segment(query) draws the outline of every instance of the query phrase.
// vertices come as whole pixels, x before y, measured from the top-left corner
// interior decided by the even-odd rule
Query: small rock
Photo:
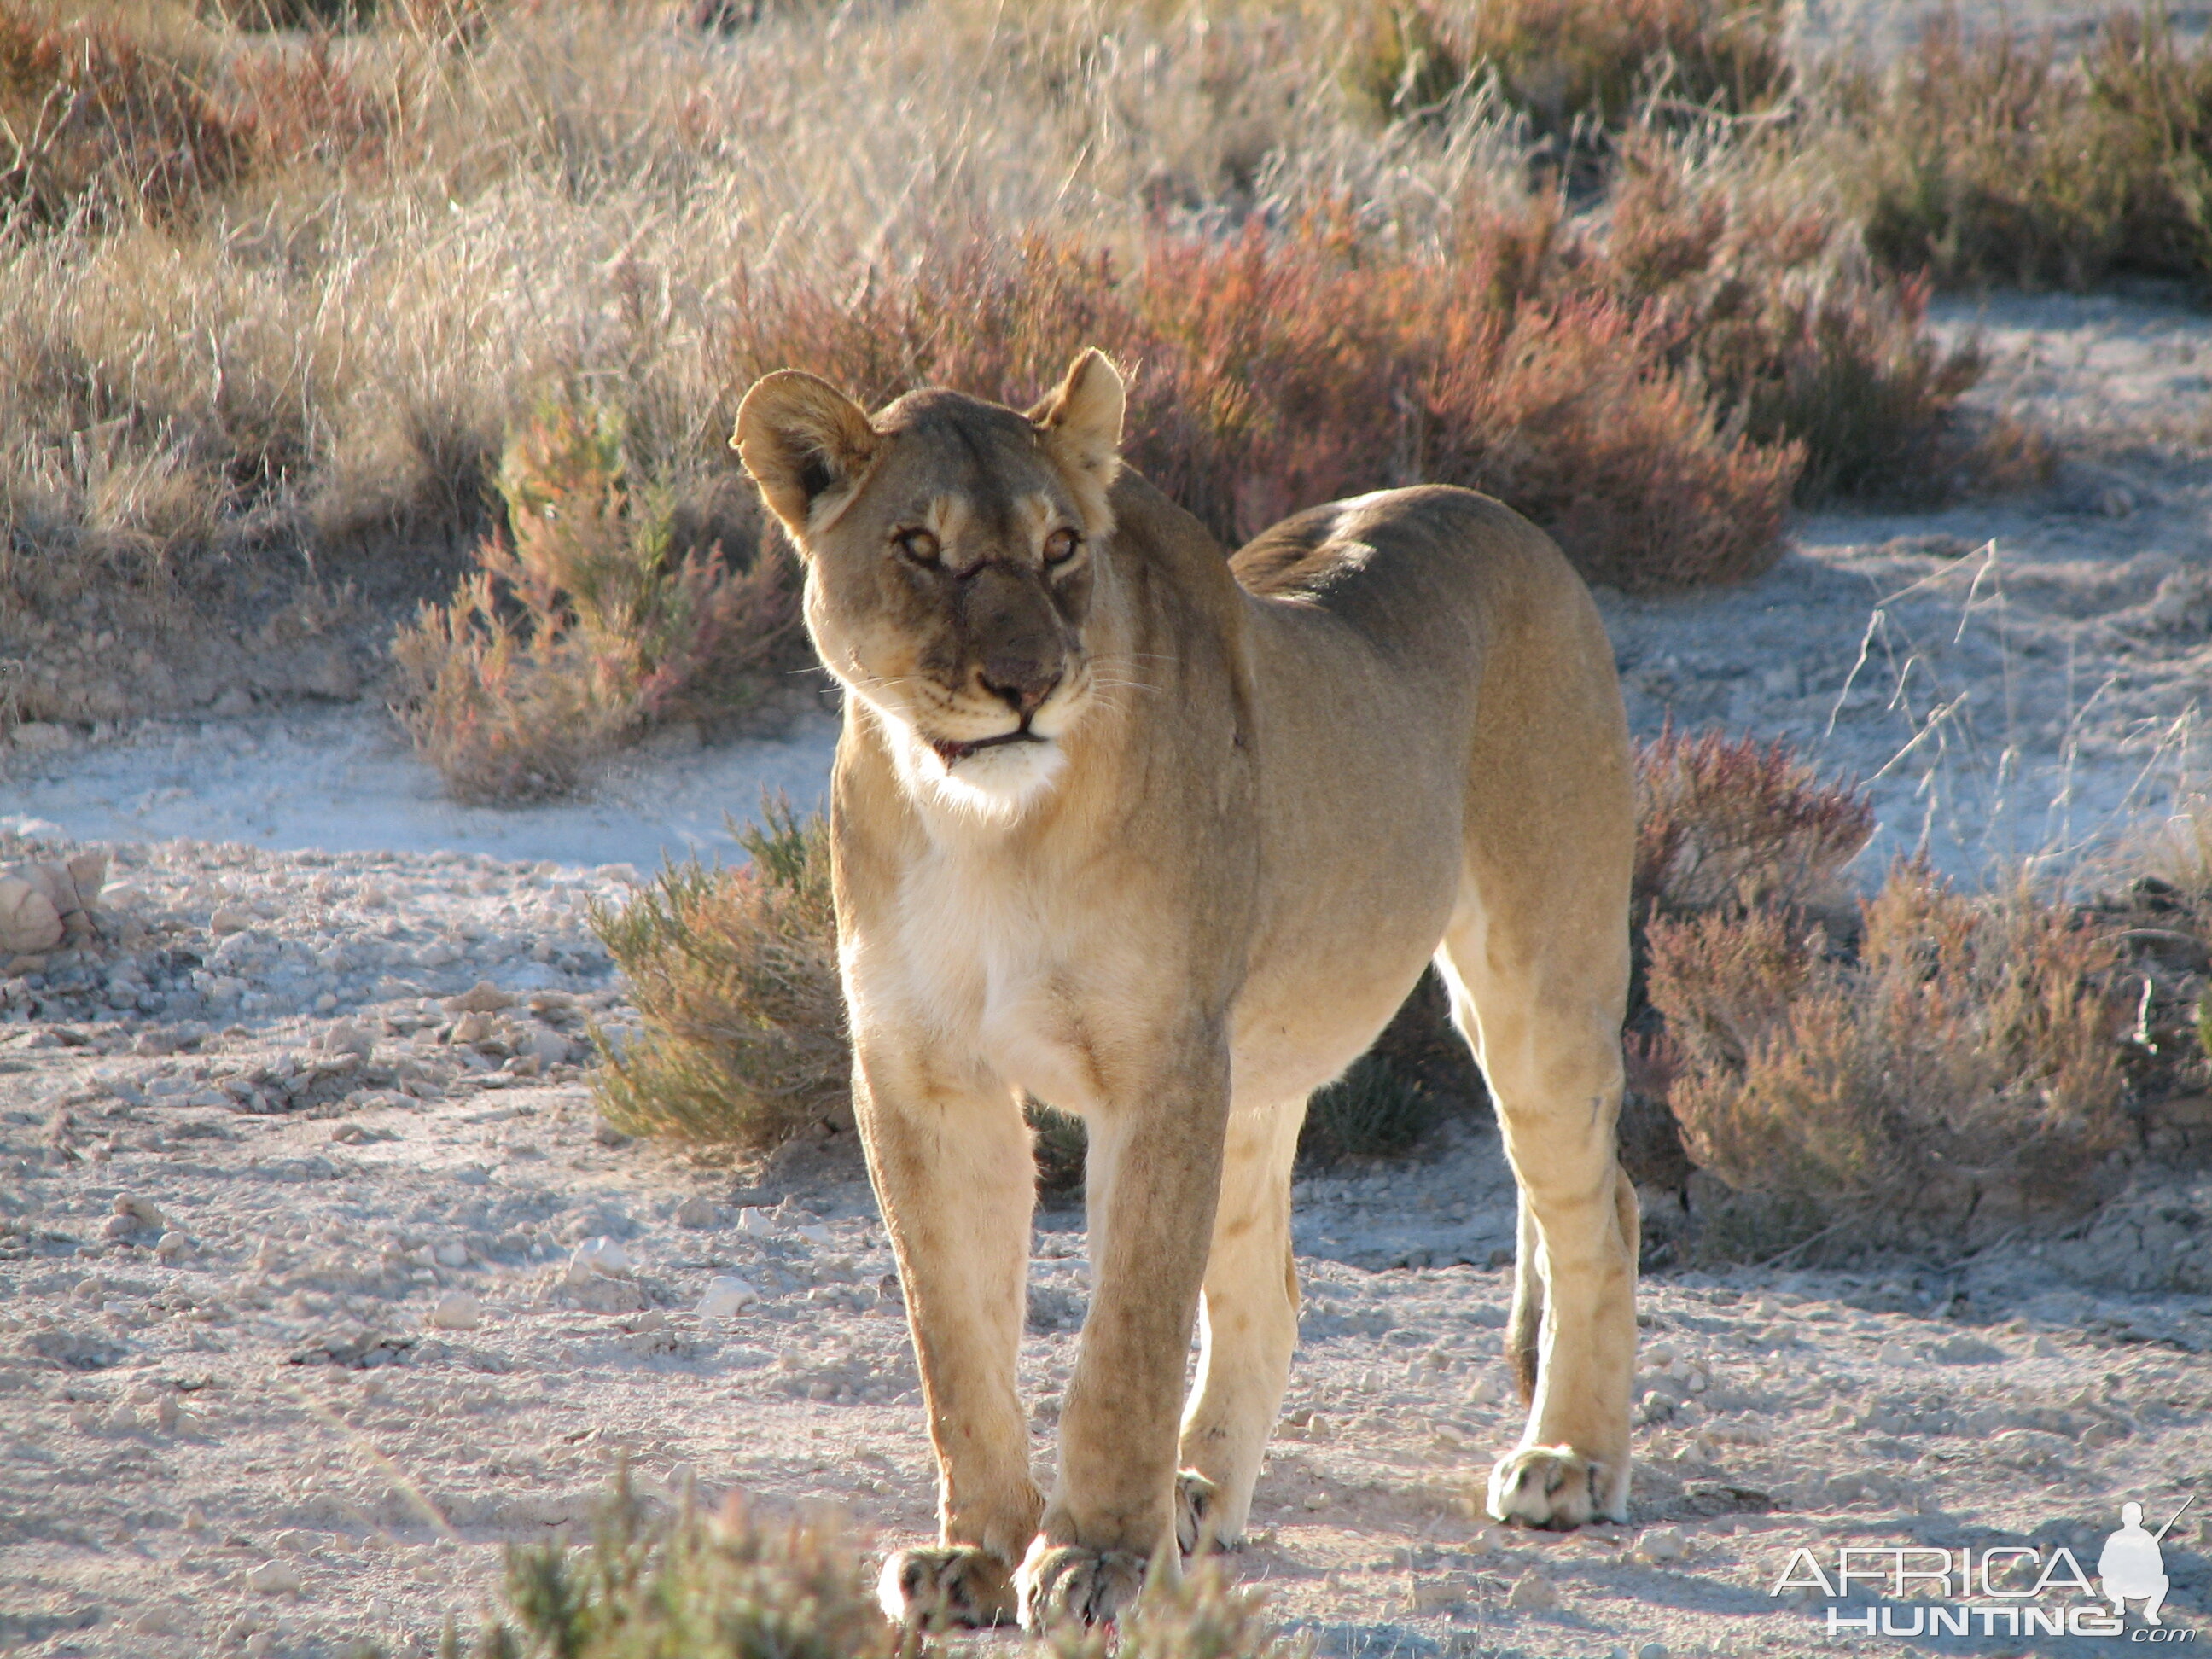
[[[161,1228],[165,1223],[164,1212],[149,1200],[128,1194],[118,1194],[112,1206],[117,1217],[131,1217],[137,1225],[151,1230]]]
[[[1669,1651],[1664,1644],[1654,1641],[1642,1644],[1636,1650],[1636,1659],[1669,1659]]]
[[[193,1249],[193,1242],[187,1233],[173,1229],[161,1233],[155,1248],[156,1254],[161,1260],[173,1265],[187,1256]]]
[[[470,1045],[483,1042],[492,1035],[494,1024],[491,1016],[485,1012],[463,1012],[454,1022],[450,1035],[450,1042],[455,1045]]]
[[[2064,1357],[2064,1350],[2048,1334],[2039,1334],[2030,1346],[2030,1356],[2039,1358],[2061,1358]]]
[[[534,1025],[521,1038],[522,1054],[534,1060],[543,1067],[567,1063],[572,1056],[573,1046],[567,1037],[546,1026]]]
[[[449,1241],[438,1246],[434,1252],[434,1258],[440,1264],[447,1267],[457,1268],[465,1266],[469,1259],[466,1247],[457,1242]]]
[[[733,1317],[745,1308],[762,1300],[759,1293],[747,1280],[733,1276],[721,1276],[710,1279],[696,1310],[702,1317],[718,1319]]]
[[[503,990],[489,981],[481,980],[467,991],[445,1000],[442,1006],[447,1012],[456,1014],[487,1014],[499,1012],[515,1006],[519,1000],[515,995]]]
[[[1687,1542],[1680,1529],[1673,1528],[1650,1528],[1643,1534],[1632,1552],[1632,1559],[1642,1565],[1659,1565],[1681,1561],[1688,1553]]]
[[[334,1022],[319,1036],[313,1046],[320,1052],[330,1054],[351,1054],[366,1060],[374,1055],[374,1038],[350,1019],[340,1019]]]
[[[617,1128],[603,1117],[595,1120],[592,1138],[596,1144],[611,1148],[626,1146],[631,1138]]]
[[[1558,1592],[1549,1581],[1533,1571],[1525,1574],[1512,1584],[1506,1599],[1507,1607],[1517,1611],[1547,1611],[1555,1609],[1560,1605]]]
[[[677,1208],[674,1218],[678,1224],[687,1228],[698,1229],[711,1227],[714,1222],[716,1212],[713,1203],[702,1196],[695,1195],[684,1200]]]
[[[296,1570],[289,1564],[271,1559],[251,1569],[246,1577],[248,1588],[257,1593],[265,1595],[295,1594],[301,1589],[302,1582]]]
[[[111,1216],[104,1224],[101,1230],[103,1237],[111,1241],[123,1242],[132,1237],[137,1231],[137,1224],[134,1218],[127,1215]]]
[[[0,949],[19,956],[47,951],[61,941],[64,930],[61,917],[52,900],[25,879],[12,878],[0,879]]]
[[[738,1222],[738,1231],[746,1234],[757,1237],[771,1237],[776,1230],[773,1218],[769,1212],[758,1206],[749,1206],[741,1207]]]
[[[620,1243],[611,1238],[601,1237],[584,1240],[574,1248],[566,1275],[571,1285],[580,1285],[599,1278],[627,1278],[632,1273],[633,1262]]]
[[[247,930],[252,925],[252,919],[249,914],[235,908],[222,907],[216,909],[211,915],[209,925],[211,932],[220,935],[233,935]]]
[[[825,1247],[832,1243],[832,1236],[827,1228],[818,1224],[802,1225],[793,1230],[793,1236],[809,1243],[820,1247]]]
[[[483,1310],[479,1297],[464,1290],[446,1292],[439,1298],[430,1315],[430,1323],[437,1328],[449,1330],[472,1330],[483,1323]]]
[[[1917,1363],[1918,1356],[1911,1346],[1902,1340],[1892,1339],[1884,1342],[1878,1350],[1877,1359],[1881,1364],[1896,1367],[1909,1367]]]

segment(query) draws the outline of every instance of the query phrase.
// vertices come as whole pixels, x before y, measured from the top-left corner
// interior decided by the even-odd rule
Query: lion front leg
[[[1155,1557],[1176,1561],[1177,1427],[1186,1365],[1218,1199],[1228,1090],[1228,1051],[1219,1031],[1208,1030],[1164,1042],[1158,1069],[1091,1117],[1087,1175],[1094,1292],[1061,1414],[1060,1471],[1038,1533],[1017,1577],[1024,1627],[1037,1632],[1072,1619],[1089,1625],[1110,1621],[1134,1599]]]
[[[885,1563],[878,1590],[887,1615],[908,1626],[986,1626],[1011,1622],[1018,1609],[1012,1575],[1036,1528],[1044,1502],[1030,1470],[1028,1426],[1016,1387],[1035,1182],[1027,1131],[1011,1091],[950,1085],[934,1066],[863,1048],[855,1068],[855,1108],[873,1182],[898,1265],[939,1474],[939,1544],[895,1553]]]

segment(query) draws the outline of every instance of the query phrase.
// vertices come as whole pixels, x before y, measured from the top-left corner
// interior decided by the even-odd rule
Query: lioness
[[[1487,1503],[1498,1518],[1549,1528],[1626,1516],[1638,1221],[1632,1190],[1615,1159],[1632,826],[1630,754],[1610,647],[1589,593],[1550,539],[1494,500],[1449,487],[1390,490],[1301,513],[1229,558],[1198,523],[1119,461],[1125,388],[1113,365],[1092,350],[1028,414],[941,390],[913,392],[872,416],[818,378],[784,370],[750,389],[732,442],[804,558],[806,626],[848,696],[831,792],[835,887],[860,1133],[904,1287],[940,1477],[941,1543],[890,1559],[881,1592],[894,1617],[927,1623],[1108,1620],[1135,1594],[1153,1554],[1237,1540],[1286,1379],[1298,1316],[1288,1188],[1305,1101],[1369,1046],[1433,957],[1449,979],[1455,1018],[1490,1079],[1520,1196],[1518,1266],[1509,1345],[1531,1412],[1519,1443],[1491,1473]],[[1034,1189],[1024,1091],[1086,1120],[1092,1300],[1061,1414],[1060,1471],[1048,1496],[1035,1482],[1016,1374]],[[1202,1346],[1194,1399],[1182,1405],[1194,1317]]]

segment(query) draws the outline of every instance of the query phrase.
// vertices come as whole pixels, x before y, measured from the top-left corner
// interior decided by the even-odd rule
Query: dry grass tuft
[[[706,868],[695,860],[667,867],[623,908],[595,909],[591,924],[627,978],[646,1031],[623,1050],[601,1043],[605,1060],[594,1085],[602,1110],[619,1130],[763,1152],[820,1124],[851,1125],[850,1062],[837,969],[826,825],[817,817],[801,823],[786,803],[765,802],[763,827],[739,836],[753,862],[742,869]]]
[[[1954,891],[1923,866],[1900,864],[1864,908],[1856,955],[1832,954],[1824,929],[1805,931],[1771,908],[1654,922],[1648,931],[1650,999],[1668,1023],[1669,1102],[1693,1159],[1735,1189],[1803,1205],[1865,1237],[1965,1245],[2033,1214],[2075,1212],[2097,1196],[2088,1174],[2127,1134],[2119,1037],[2128,1020],[2113,935],[2024,891],[1971,897]]]
[[[428,605],[393,643],[402,678],[400,717],[457,799],[482,802],[542,798],[572,789],[590,755],[653,720],[729,714],[758,694],[759,678],[797,618],[787,566],[757,538],[750,566],[732,573],[720,542],[684,544],[684,525],[669,491],[635,482],[618,412],[569,397],[549,399],[509,442],[498,479],[508,532],[481,544],[477,570],[445,605]]]

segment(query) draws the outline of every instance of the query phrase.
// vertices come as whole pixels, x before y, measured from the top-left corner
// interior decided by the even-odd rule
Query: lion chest
[[[886,927],[863,953],[864,970],[853,975],[857,1018],[896,1022],[920,1040],[981,1061],[1005,1082],[1066,1110],[1087,1110],[1111,1089],[1109,1056],[1133,1035],[1124,947],[1105,941],[1085,908],[1042,882],[951,857],[932,856],[905,873]]]

